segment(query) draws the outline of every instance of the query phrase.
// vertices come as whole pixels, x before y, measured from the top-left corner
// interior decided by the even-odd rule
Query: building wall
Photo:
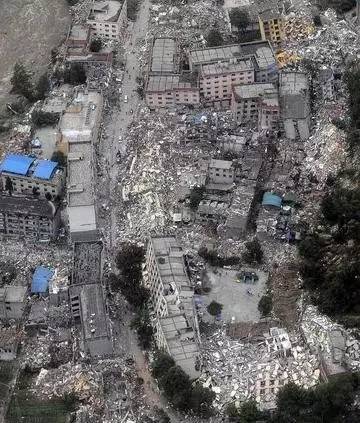
[[[149,108],[153,109],[157,108],[172,107],[176,105],[185,104],[183,105],[190,104],[194,105],[199,104],[200,100],[199,94],[199,90],[195,89],[175,89],[170,91],[164,92],[147,92],[145,98],[146,98],[146,102]]]
[[[294,140],[298,137],[302,140],[306,140],[310,135],[310,124],[309,119],[285,119],[283,122],[286,137],[292,140]]]
[[[241,123],[252,122],[258,122],[258,98],[242,99],[237,98],[233,93],[232,100],[231,109],[237,122]]]
[[[14,193],[32,194],[33,188],[38,188],[38,192],[41,198],[45,198],[45,193],[50,193],[53,197],[57,196],[61,196],[64,186],[65,176],[64,172],[56,178],[56,182],[26,177],[19,175],[8,174],[3,172],[1,175],[2,186],[5,187],[7,177],[11,177],[10,178],[13,184]]]
[[[6,361],[10,361],[16,359],[16,349],[15,351],[14,347],[0,347],[0,360]]]
[[[58,210],[53,218],[30,215],[26,213],[22,214],[18,212],[9,213],[0,211],[0,232],[10,237],[23,237],[33,239],[42,240],[51,239],[56,235],[60,222],[60,214]]]
[[[25,301],[23,302],[5,302],[2,304],[0,304],[0,319],[7,319],[5,320],[11,319],[18,320],[22,318],[25,308]]]
[[[266,20],[262,20],[259,16],[259,27],[262,39],[267,40],[276,45],[280,43],[284,39],[283,24],[281,17],[274,19]]]
[[[91,25],[91,32],[93,36],[97,36],[104,37],[109,39],[118,40],[124,33],[126,29],[127,23],[127,0],[125,0],[122,6],[122,8],[117,22],[99,21],[87,19],[87,24]]]
[[[235,170],[233,166],[229,169],[211,167],[209,167],[208,171],[208,175],[211,182],[213,183],[226,184],[230,184],[234,182],[235,178]]]
[[[199,81],[200,87],[200,93],[204,98],[209,99],[215,100],[227,98],[230,99],[231,95],[231,89],[232,85],[237,84],[250,84],[254,83],[255,79],[255,75],[253,70],[248,70],[244,71],[241,71],[229,73],[225,73],[216,75],[212,75],[201,77]]]
[[[261,104],[258,113],[258,129],[261,130],[261,129],[272,130],[274,131],[278,129],[279,125],[280,114],[280,110],[279,107],[272,107]]]

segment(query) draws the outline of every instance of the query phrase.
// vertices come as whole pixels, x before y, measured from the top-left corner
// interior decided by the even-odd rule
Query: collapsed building
[[[305,140],[310,136],[310,130],[311,118],[309,84],[308,79],[306,74],[302,72],[281,72],[279,76],[279,89],[281,110],[283,125],[286,137],[292,140],[298,139]]]
[[[27,287],[23,286],[16,286],[6,285],[0,288],[0,320],[8,320],[12,319],[16,320],[20,320],[23,316],[25,309],[27,294]]]
[[[78,241],[90,241],[99,239],[95,203],[95,194],[94,171],[95,166],[94,155],[94,144],[97,140],[101,117],[103,101],[102,95],[96,91],[79,91],[76,96],[73,102],[66,110],[61,119],[60,126],[62,137],[61,143],[58,147],[64,150],[67,156],[68,173],[67,176],[67,207],[70,236],[73,242]]]
[[[144,284],[150,291],[150,298],[151,310],[154,316],[153,323],[155,333],[154,337],[158,348],[165,350],[186,373],[192,378],[198,377],[200,368],[199,353],[199,337],[197,317],[194,304],[194,292],[185,268],[184,251],[175,237],[170,236],[166,237],[151,237],[148,242],[144,272]]]

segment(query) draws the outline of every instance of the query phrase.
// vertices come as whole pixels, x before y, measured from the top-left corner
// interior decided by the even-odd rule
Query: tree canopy
[[[12,92],[16,94],[20,94],[29,100],[32,101],[34,97],[34,90],[32,82],[32,76],[29,70],[20,62],[15,63],[12,77],[10,81],[12,85]]]
[[[206,37],[207,44],[209,47],[213,47],[222,45],[224,41],[222,35],[219,30],[215,28],[210,30]]]
[[[231,24],[236,27],[239,31],[244,32],[250,23],[249,14],[239,8],[234,8],[230,11],[229,15]]]

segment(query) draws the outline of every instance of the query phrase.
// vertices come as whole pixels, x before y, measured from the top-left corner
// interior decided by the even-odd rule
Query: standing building
[[[0,290],[0,320],[11,320],[9,319],[20,320],[24,313],[26,303],[27,293],[27,287],[22,286],[18,286],[4,285]]]
[[[35,193],[42,198],[48,197],[53,198],[61,195],[63,191],[65,178],[65,174],[63,169],[59,168],[58,163],[50,160],[39,160],[32,156],[17,154],[7,154],[0,165],[2,189],[6,189],[8,184],[11,182],[12,192],[31,195]]]
[[[234,161],[221,160],[211,159],[208,165],[208,178],[210,183],[217,184],[232,184],[238,180],[239,176],[239,169]]]
[[[0,233],[10,237],[23,238],[48,241],[57,236],[58,229],[60,224],[60,213],[59,208],[55,206],[52,202],[42,199],[31,197],[21,197],[2,195],[0,197]]]
[[[151,237],[148,243],[144,276],[144,285],[150,290],[150,301],[155,317],[153,324],[155,331],[155,339],[158,347],[164,350],[172,356],[177,364],[192,378],[198,377],[200,368],[199,357],[199,343],[198,326],[193,297],[194,293],[186,271],[183,250],[175,237]]]
[[[66,110],[60,121],[60,129],[62,137],[61,143],[61,147],[67,156],[67,194],[69,229],[72,241],[95,241],[99,239],[95,203],[95,192],[94,171],[95,167],[94,152],[94,145],[97,141],[101,119],[103,100],[102,95],[96,91],[79,91],[73,102]]]
[[[281,113],[285,134],[287,138],[294,140],[298,138],[305,141],[310,135],[310,126],[311,122],[310,115],[310,106],[309,85],[307,75],[302,72],[281,72],[279,78],[279,86]]]
[[[258,12],[259,25],[259,29],[261,34],[262,39],[270,41],[274,45],[279,45],[284,39],[284,30],[283,25],[284,25],[282,17],[279,11],[277,3],[272,0],[257,0],[256,4]]]
[[[86,23],[92,28],[92,35],[103,37],[114,40],[119,40],[121,36],[125,33],[127,25],[127,0],[122,1],[110,0],[101,1],[95,0],[91,3],[91,8]]]
[[[235,119],[240,123],[251,123],[257,126],[258,129],[269,129],[274,130],[278,127],[280,111],[278,97],[278,92],[274,85],[270,83],[258,83],[250,85],[237,85],[232,88],[232,95],[231,108]]]
[[[145,91],[145,99],[147,104],[150,109],[173,107],[177,105],[195,105],[200,103],[199,90],[197,78],[193,78],[191,74],[180,73],[178,48],[175,40],[171,38],[154,38],[152,46]]]

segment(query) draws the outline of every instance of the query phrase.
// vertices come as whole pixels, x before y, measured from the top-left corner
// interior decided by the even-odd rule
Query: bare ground
[[[0,0],[0,113],[4,105],[12,98],[9,94],[12,71],[15,62],[19,60],[27,64],[34,74],[34,80],[46,69],[46,66],[49,62],[51,49],[59,45],[66,35],[71,21],[66,0]]]

